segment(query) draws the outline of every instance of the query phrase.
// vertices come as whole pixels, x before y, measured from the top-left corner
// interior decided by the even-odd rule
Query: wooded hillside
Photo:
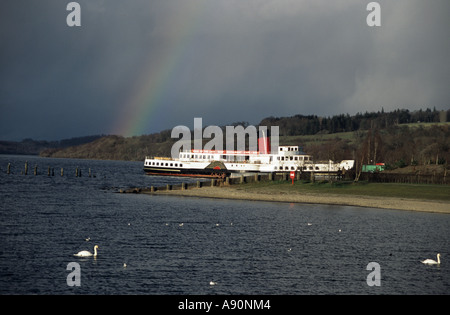
[[[407,166],[439,165],[438,170],[444,171],[450,161],[450,122],[450,111],[440,111],[427,109],[413,112],[406,110],[398,110],[388,113],[382,112],[351,115],[339,115],[331,117],[306,116],[300,115],[279,118],[271,117],[262,120],[260,125],[267,126],[278,125],[280,130],[280,145],[300,145],[305,152],[314,156],[315,160],[330,160],[355,159],[358,165],[366,164],[385,163],[387,169],[403,168]],[[171,147],[179,139],[170,139],[171,130],[165,130],[159,133],[127,138],[119,136],[106,136],[89,143],[62,149],[50,149],[42,151],[41,156],[97,159],[109,159],[142,161],[146,155],[155,156],[170,156]],[[233,124],[245,125],[249,123],[241,122]],[[204,139],[206,143],[210,139]]]

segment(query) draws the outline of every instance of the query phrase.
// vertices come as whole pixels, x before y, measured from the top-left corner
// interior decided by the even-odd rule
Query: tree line
[[[433,110],[428,108],[425,110],[410,111],[406,109],[398,109],[391,112],[385,112],[384,109],[377,112],[372,112],[358,113],[352,116],[345,114],[335,115],[331,117],[322,117],[315,115],[297,115],[289,117],[269,117],[262,120],[260,125],[269,126],[279,126],[280,130],[280,135],[288,136],[303,135],[313,135],[319,133],[335,133],[374,129],[384,129],[390,126],[411,123],[420,123],[443,122],[450,121],[450,110],[444,111],[439,111],[434,108]]]
[[[279,126],[280,134],[280,145],[300,145],[304,152],[313,156],[316,161],[354,159],[356,163],[356,168],[360,170],[362,165],[368,164],[385,163],[387,169],[402,168],[406,166],[435,165],[440,165],[443,170],[447,170],[450,160],[450,123],[435,124],[439,122],[450,121],[450,110],[440,111],[430,109],[414,111],[400,109],[390,112],[385,111],[360,113],[352,116],[344,114],[327,117],[297,115],[290,117],[275,118],[271,117],[263,119],[259,124],[263,126]],[[41,152],[42,156],[103,159],[141,160],[147,155],[154,156],[170,156],[171,147],[177,139],[171,138],[171,130],[164,130],[158,133],[127,138],[119,136],[106,136],[89,143],[63,149],[57,148]],[[247,122],[239,122],[238,125],[247,126]]]

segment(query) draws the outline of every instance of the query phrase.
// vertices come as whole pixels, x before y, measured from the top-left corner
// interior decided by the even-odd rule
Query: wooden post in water
[[[7,173],[9,176],[10,172],[11,163],[8,163],[7,169]]]
[[[60,172],[62,178],[63,174],[64,176],[64,171],[62,166],[61,168],[61,174]]]
[[[36,165],[35,164],[34,170],[34,174],[36,177],[37,173],[37,170],[38,166]]]
[[[199,181],[197,181],[196,186],[197,188],[201,188],[201,182]]]
[[[90,178],[91,176],[91,168],[89,168],[88,175]]]
[[[211,179],[211,187],[214,187],[215,185],[215,179],[213,179],[215,178]]]
[[[25,165],[25,170],[24,174],[27,175],[28,167],[28,163],[26,160]]]

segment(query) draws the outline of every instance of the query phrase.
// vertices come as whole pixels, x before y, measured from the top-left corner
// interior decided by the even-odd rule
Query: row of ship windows
[[[146,165],[149,166],[160,166],[181,167],[184,165],[181,163],[176,163],[160,162],[146,162]]]
[[[283,160],[290,161],[300,161],[304,160],[307,161],[311,160],[309,156],[304,156],[306,157],[300,156],[288,156],[284,157],[284,156],[279,157],[278,155],[277,160],[285,161]]]
[[[197,155],[191,154],[180,154],[180,158],[184,158],[199,159],[213,159],[213,155],[199,155],[195,154]]]
[[[279,169],[275,165],[274,170],[290,170],[294,171],[297,170],[301,170],[301,169],[305,171],[308,170],[313,170],[313,167],[311,166],[308,167],[304,166],[302,168],[300,167],[288,166],[282,167],[284,166],[280,166]],[[319,166],[318,168],[316,165],[315,170],[319,170]]]

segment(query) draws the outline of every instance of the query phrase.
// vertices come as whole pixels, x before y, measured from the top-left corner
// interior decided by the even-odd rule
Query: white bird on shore
[[[441,256],[439,252],[437,255],[437,261],[430,259],[428,259],[421,261],[423,264],[436,265],[440,265],[440,256]]]
[[[87,257],[92,256],[96,257],[97,255],[97,248],[99,248],[98,245],[95,245],[94,248],[94,254],[91,253],[91,252],[84,250],[86,251],[81,251],[76,254],[74,254],[74,256],[83,257]]]

